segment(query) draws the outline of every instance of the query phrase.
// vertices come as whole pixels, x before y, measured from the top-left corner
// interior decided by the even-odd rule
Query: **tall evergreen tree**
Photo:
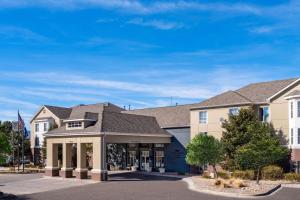
[[[222,123],[222,127],[224,130],[223,132],[221,141],[223,145],[225,154],[226,162],[227,163],[226,167],[229,168],[235,167],[231,165],[233,165],[235,156],[237,150],[244,145],[249,143],[251,139],[251,133],[249,133],[248,128],[250,126],[254,124],[258,121],[256,109],[254,107],[248,108],[250,109],[243,108],[240,110],[238,115],[229,115],[229,118]]]

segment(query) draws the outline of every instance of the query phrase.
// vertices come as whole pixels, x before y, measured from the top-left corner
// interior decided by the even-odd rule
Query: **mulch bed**
[[[215,183],[215,179],[208,179],[200,177],[192,177],[193,183],[194,181],[195,186],[199,191],[203,190],[207,190],[219,192],[231,193],[241,195],[249,195],[253,196],[263,194],[268,192],[279,186],[281,184],[275,181],[260,181],[260,185],[256,184],[256,181],[248,180],[243,180],[243,183],[245,183],[246,187],[240,188],[233,188],[235,187],[225,188],[220,186],[216,186]]]

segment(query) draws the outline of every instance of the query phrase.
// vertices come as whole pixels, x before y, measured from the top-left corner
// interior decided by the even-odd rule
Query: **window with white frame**
[[[74,121],[76,122],[69,122],[68,124],[68,128],[77,128],[82,127],[82,122]]]
[[[238,115],[240,110],[239,108],[229,108],[229,115]]]
[[[46,123],[43,123],[44,128],[44,132],[47,132],[48,130],[48,123],[44,122]]]
[[[298,101],[297,104],[297,113],[299,119],[300,117],[300,101]]]
[[[298,128],[298,132],[297,137],[298,135],[297,140],[298,138],[298,144],[300,144],[300,128]]]
[[[199,114],[199,120],[200,124],[206,124],[208,122],[208,118],[207,111],[200,111]]]
[[[39,132],[39,123],[35,123],[35,132]]]
[[[293,145],[294,135],[293,137],[294,133],[293,134],[294,130],[292,127],[291,131],[290,135],[291,133],[291,135],[290,139],[291,137],[290,141],[291,139],[290,144]]]
[[[293,102],[291,102],[290,107],[291,112],[290,115],[291,113],[291,118],[293,118],[293,111],[294,105],[293,107]]]
[[[159,148],[160,146],[160,148],[164,147],[164,144],[154,144],[156,145],[154,146]]]
[[[269,107],[262,107],[260,108],[259,109],[259,117],[260,121],[267,122],[269,121]]]

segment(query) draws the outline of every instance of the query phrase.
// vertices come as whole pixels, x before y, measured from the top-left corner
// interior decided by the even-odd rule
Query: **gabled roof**
[[[82,134],[86,135],[93,134],[117,133],[118,134],[146,134],[159,135],[170,136],[167,132],[160,128],[155,118],[153,117],[146,116],[121,113],[124,109],[109,103],[99,103],[101,104],[84,105],[76,106],[71,108],[72,110],[67,120],[83,120],[94,116],[95,123],[87,127],[80,129],[67,130],[65,125],[55,129],[45,134],[47,136],[61,136]]]
[[[250,84],[235,91],[228,91],[204,101],[195,106],[193,109],[200,109],[213,107],[230,106],[240,105],[247,104],[267,104],[269,98],[277,94],[284,89],[294,83],[299,79],[293,77],[292,79],[280,80]]]
[[[251,104],[252,102],[251,100],[247,98],[235,91],[228,91],[221,94],[204,101],[198,104],[197,104],[195,108],[204,108],[215,107],[233,105],[244,105]]]
[[[60,107],[56,106],[44,105],[44,107],[45,107],[55,115],[59,118],[62,119],[66,119],[70,114],[72,110],[71,108]]]
[[[65,119],[69,116],[71,112],[71,108],[59,107],[57,106],[43,105],[33,117],[30,121],[30,123],[35,119],[43,119],[41,118],[36,118],[39,114],[44,108],[48,109],[50,112],[60,119]]]
[[[190,109],[196,105],[198,104],[185,104],[187,105],[182,105],[163,107],[151,108],[139,109],[127,111],[122,111],[122,113],[125,113],[138,115],[142,115],[155,117],[160,127],[165,128],[173,128],[190,127]]]
[[[280,80],[251,84],[242,88],[236,91],[238,92],[246,97],[250,99],[255,103],[267,103],[269,98],[282,90],[297,80],[297,78],[291,78],[293,79]]]

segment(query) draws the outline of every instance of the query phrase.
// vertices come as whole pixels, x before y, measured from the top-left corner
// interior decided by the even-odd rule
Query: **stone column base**
[[[86,169],[76,169],[75,171],[75,175],[77,179],[87,179],[88,177],[88,170]]]
[[[52,167],[54,168],[49,167],[47,168],[46,166],[45,171],[45,176],[56,177],[54,176],[59,176],[59,168],[56,168]]]
[[[62,168],[60,172],[60,176],[64,178],[69,178],[73,177],[73,169],[71,168]]]
[[[92,170],[91,175],[92,180],[99,181],[107,181],[108,179],[108,174],[106,170],[105,171],[97,170]]]

